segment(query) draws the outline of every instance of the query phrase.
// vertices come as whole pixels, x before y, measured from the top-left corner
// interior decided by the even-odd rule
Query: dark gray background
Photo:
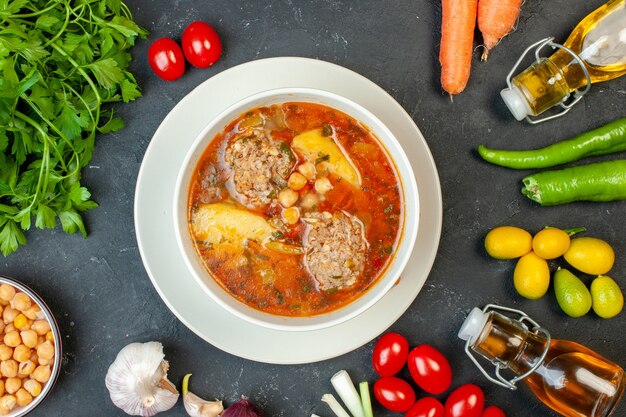
[[[626,365],[626,313],[612,320],[601,320],[592,313],[581,319],[568,318],[559,309],[552,291],[540,301],[527,301],[516,294],[512,284],[513,262],[498,262],[487,257],[481,245],[485,233],[495,225],[512,224],[536,231],[546,225],[561,227],[586,226],[589,234],[611,242],[618,256],[611,274],[626,291],[626,202],[579,204],[541,209],[519,194],[520,180],[526,173],[488,165],[477,158],[474,150],[480,142],[494,147],[525,148],[544,146],[626,115],[626,77],[594,86],[586,98],[565,117],[536,127],[513,120],[498,95],[509,69],[526,46],[551,34],[562,42],[582,18],[604,1],[526,0],[516,32],[505,39],[484,63],[479,62],[480,48],[474,54],[472,76],[465,92],[450,101],[439,86],[439,59],[440,1],[358,1],[324,0],[236,1],[128,0],[137,22],[152,32],[148,40],[137,43],[132,66],[145,97],[118,108],[127,125],[121,132],[100,138],[84,179],[101,207],[86,215],[90,235],[86,240],[57,231],[29,232],[27,246],[2,261],[2,272],[31,286],[47,300],[60,323],[64,345],[63,370],[53,393],[31,416],[118,416],[124,414],[110,402],[104,383],[105,372],[119,350],[129,342],[160,340],[171,363],[170,379],[179,385],[184,373],[193,372],[192,389],[205,398],[218,397],[231,404],[244,393],[270,417],[307,417],[313,412],[325,417],[333,415],[319,397],[333,389],[328,380],[338,369],[347,369],[355,380],[376,380],[369,361],[374,342],[333,360],[298,366],[267,365],[237,358],[212,347],[189,331],[168,310],[154,290],[142,265],[134,234],[133,201],[136,178],[145,150],[159,124],[180,99],[209,77],[235,65],[255,59],[276,56],[306,56],[337,63],[366,76],[387,90],[411,115],[426,138],[438,167],[444,200],[444,227],[438,255],[426,285],[405,315],[390,328],[408,337],[412,346],[429,342],[447,355],[455,371],[454,386],[467,382],[478,383],[486,392],[487,403],[501,406],[509,417],[555,416],[524,387],[515,393],[488,383],[463,353],[462,344],[455,334],[470,308],[494,302],[523,309],[559,337],[580,342],[622,365]],[[201,70],[189,68],[183,78],[169,84],[157,78],[149,69],[145,55],[150,42],[164,35],[178,40],[185,26],[195,20],[206,20],[218,30],[224,43],[224,56],[213,68]],[[185,415],[181,402],[165,416]],[[378,417],[397,415],[374,406]],[[626,403],[614,415],[626,415]]]

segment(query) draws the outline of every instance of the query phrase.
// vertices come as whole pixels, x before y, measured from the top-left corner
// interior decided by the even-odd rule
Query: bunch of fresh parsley
[[[134,23],[126,5],[119,0],[0,0],[0,250],[6,257],[27,241],[22,230],[29,230],[33,220],[36,227],[41,229],[57,227],[57,217],[64,231],[71,234],[79,231],[86,237],[86,232],[80,212],[97,207],[89,192],[81,183],[81,170],[91,160],[96,134],[117,131],[123,127],[123,121],[115,116],[110,103],[133,100],[141,95],[134,77],[127,69],[131,56],[129,52],[137,37],[145,37],[147,32]]]

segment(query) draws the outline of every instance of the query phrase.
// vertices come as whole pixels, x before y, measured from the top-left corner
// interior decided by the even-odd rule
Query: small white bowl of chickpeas
[[[44,301],[33,291],[25,285],[7,277],[0,276],[0,348],[0,414],[12,417],[23,416],[37,406],[51,390],[60,371],[61,361],[61,339],[57,323]]]

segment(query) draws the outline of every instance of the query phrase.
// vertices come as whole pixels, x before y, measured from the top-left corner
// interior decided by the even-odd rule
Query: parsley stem
[[[99,106],[102,102],[101,97],[99,93],[97,88],[93,82],[93,81],[80,65],[61,47],[60,47],[56,42],[50,45],[67,59],[76,69],[80,73],[90,86],[94,92]],[[99,119],[99,107],[98,105],[97,115],[98,113],[97,119]]]
[[[18,14],[10,15],[9,18],[25,18],[38,16],[47,12],[57,7],[58,3],[55,2],[50,6],[44,9],[35,12],[23,14]]]
[[[43,45],[44,48],[47,47],[57,40],[61,35],[65,32],[69,22],[70,12],[70,8],[69,4],[65,1],[65,6],[66,16],[63,25],[56,35],[55,35]]]
[[[47,188],[49,165],[49,148],[48,144],[49,138],[48,134],[44,131],[38,123],[22,113],[16,110],[13,114],[29,124],[38,131],[42,138],[44,147],[41,166],[39,172],[38,180],[35,188],[35,192],[33,196],[30,204],[27,208],[20,211],[21,214],[24,210],[29,211],[38,201],[42,180],[43,184],[44,195]],[[44,177],[44,171],[46,175]]]
[[[96,129],[98,125],[100,118],[100,107],[102,103],[102,100],[99,92],[93,81],[81,66],[61,47],[55,42],[51,46],[67,59],[75,68],[87,82],[90,86],[94,93],[96,97],[97,103],[95,119],[94,129]],[[54,128],[55,130],[62,135],[55,126]],[[81,165],[79,159],[78,163],[79,167]]]
[[[78,154],[72,143],[67,136],[60,131],[50,120],[48,120],[38,107],[26,96],[23,94],[21,98],[28,103],[33,111],[35,111],[42,120],[43,121],[64,140],[76,156],[78,162],[79,160]]]
[[[84,104],[85,108],[89,113],[91,119],[96,129],[98,122],[93,115],[93,113],[92,109],[90,109],[88,104],[82,95],[77,92],[71,85],[65,82],[63,82],[65,88],[67,88]]]

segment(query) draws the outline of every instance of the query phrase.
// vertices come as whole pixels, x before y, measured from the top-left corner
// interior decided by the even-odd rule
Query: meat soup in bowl
[[[174,219],[179,244],[187,265],[195,278],[212,298],[231,313],[256,324],[282,330],[314,330],[334,325],[354,317],[378,301],[396,282],[410,255],[416,238],[419,212],[417,190],[414,175],[406,156],[389,130],[370,112],[350,100],[322,90],[291,88],[263,92],[233,105],[212,121],[199,136],[188,153],[179,175],[174,202]]]

